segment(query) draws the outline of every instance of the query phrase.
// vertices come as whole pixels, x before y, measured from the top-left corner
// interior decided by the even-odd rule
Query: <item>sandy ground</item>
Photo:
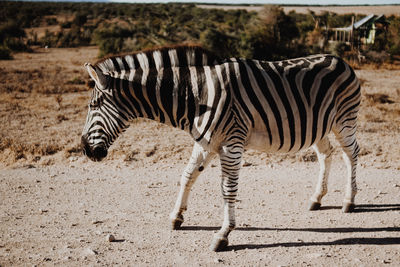
[[[229,251],[213,253],[208,248],[213,235],[222,223],[222,199],[220,195],[218,162],[216,158],[199,178],[193,189],[183,229],[179,231],[171,231],[168,217],[177,195],[179,177],[190,154],[192,142],[187,134],[153,122],[142,120],[134,122],[125,134],[114,144],[107,159],[100,163],[92,163],[80,154],[79,141],[90,93],[83,82],[88,78],[82,66],[85,61],[95,61],[97,49],[91,47],[79,49],[52,49],[31,54],[17,54],[14,61],[0,61],[0,235],[0,266],[52,265],[71,266],[93,265],[172,266],[322,266],[400,266],[400,70],[370,69],[356,71],[362,82],[363,97],[358,136],[361,150],[358,178],[359,190],[356,213],[344,214],[340,211],[344,190],[345,167],[340,157],[340,149],[335,152],[328,194],[323,201],[323,210],[313,212],[307,211],[308,198],[312,195],[319,166],[312,152],[307,151],[294,155],[269,155],[249,150],[245,155],[246,167],[242,169],[237,207],[237,229],[231,233]],[[113,234],[117,242],[108,242],[107,234]]]

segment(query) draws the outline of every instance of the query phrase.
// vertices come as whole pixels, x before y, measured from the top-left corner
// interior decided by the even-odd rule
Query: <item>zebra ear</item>
[[[94,81],[99,89],[102,90],[106,89],[107,85],[107,79],[105,75],[98,69],[89,63],[85,63],[85,67],[86,67],[88,72],[90,76]]]

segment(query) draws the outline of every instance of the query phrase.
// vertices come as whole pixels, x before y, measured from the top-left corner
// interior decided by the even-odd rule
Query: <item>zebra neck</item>
[[[181,67],[175,67],[171,68],[155,69],[143,70],[139,69],[134,71],[130,78],[129,87],[131,93],[132,107],[136,116],[134,117],[141,117],[149,119],[175,127],[183,130],[187,129],[188,123],[186,110],[188,108],[185,100],[185,96],[187,91],[184,80],[181,76],[183,72]]]
[[[214,66],[197,66],[175,67],[145,70],[139,75],[137,74],[133,80],[132,87],[136,89],[134,94],[137,101],[135,108],[138,117],[142,117],[154,120],[186,131],[197,141],[204,139],[209,140],[216,126],[219,122],[221,111],[224,106],[226,96],[226,92],[223,83],[221,84],[219,78],[225,71],[221,65]]]

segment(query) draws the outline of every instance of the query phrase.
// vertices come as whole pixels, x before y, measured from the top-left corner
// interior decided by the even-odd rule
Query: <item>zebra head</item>
[[[99,161],[106,157],[108,149],[121,132],[128,127],[128,118],[118,103],[118,97],[116,91],[112,86],[112,77],[103,73],[97,66],[93,66],[89,63],[86,63],[85,66],[91,78],[94,80],[95,84],[92,94],[85,125],[82,133],[81,142],[84,154],[94,161]]]

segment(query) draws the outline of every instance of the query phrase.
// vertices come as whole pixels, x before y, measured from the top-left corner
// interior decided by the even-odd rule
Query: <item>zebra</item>
[[[327,193],[327,180],[332,158],[333,148],[327,135],[333,132],[343,151],[343,157],[347,167],[347,182],[342,212],[352,212],[355,207],[354,201],[357,190],[356,181],[356,170],[359,148],[356,140],[357,118],[361,97],[360,84],[352,68],[341,58],[331,55],[318,55],[273,62],[238,58],[222,59],[199,46],[181,45],[148,50],[130,54],[106,58],[94,64],[86,63],[87,71],[95,83],[81,140],[84,153],[92,160],[99,161],[106,157],[108,149],[116,138],[128,127],[131,120],[141,117],[157,121],[187,131],[194,140],[192,155],[180,179],[180,188],[174,208],[170,215],[172,230],[180,229],[184,220],[183,214],[186,209],[189,193],[197,178],[215,155],[219,155],[221,170],[221,190],[224,202],[223,209],[224,218],[221,229],[215,234],[210,247],[213,251],[225,250],[228,245],[228,235],[235,227],[235,204],[238,188],[239,171],[245,149],[255,149],[270,153],[292,153],[311,147],[316,151],[320,169],[315,192],[310,199],[309,210],[320,210],[322,197]]]

